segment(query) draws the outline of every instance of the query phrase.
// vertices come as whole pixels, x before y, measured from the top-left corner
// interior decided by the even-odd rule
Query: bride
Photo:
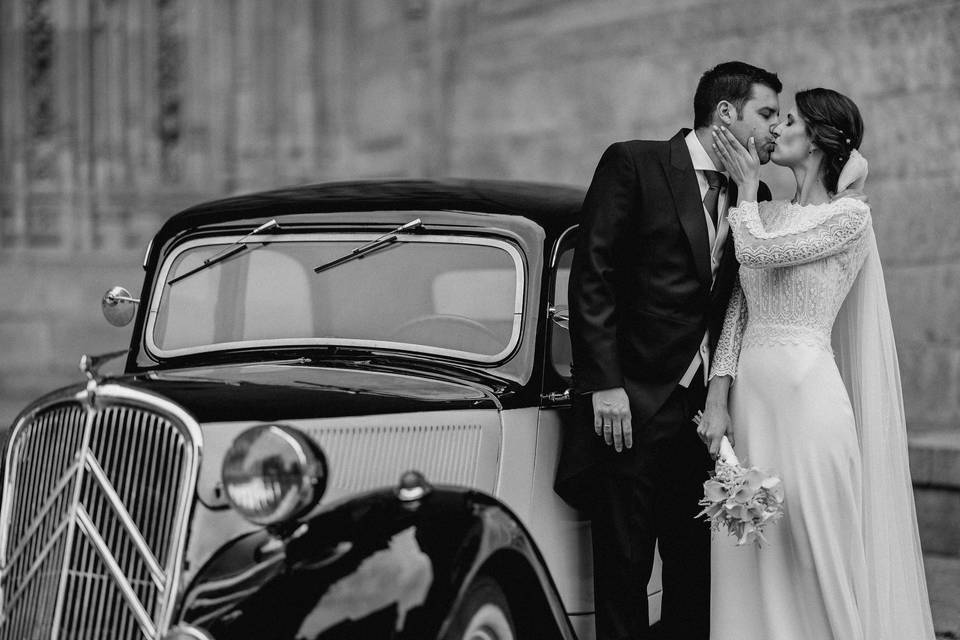
[[[726,129],[714,130],[715,148],[739,190],[739,204],[728,213],[740,270],[714,360],[706,409],[698,431],[715,458],[724,433],[734,439],[739,459],[781,476],[785,492],[784,518],[764,530],[769,546],[736,546],[736,538],[716,533],[712,545],[711,638],[717,640],[929,640],[934,638],[908,466],[905,426],[896,353],[869,206],[857,198],[834,197],[848,187],[862,189],[867,164],[857,151],[864,131],[857,105],[836,91],[818,88],[796,94],[796,105],[775,128],[776,146],[770,160],[793,170],[798,187],[793,201],[756,202],[760,164],[751,138],[746,149]]]

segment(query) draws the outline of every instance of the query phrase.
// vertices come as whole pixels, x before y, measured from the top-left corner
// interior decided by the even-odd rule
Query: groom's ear
[[[735,120],[737,119],[737,109],[733,104],[726,100],[722,100],[717,105],[716,110],[716,114],[721,123],[728,126]]]

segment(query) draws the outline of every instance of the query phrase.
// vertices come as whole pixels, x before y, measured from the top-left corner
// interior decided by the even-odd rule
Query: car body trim
[[[155,585],[159,591],[163,591],[165,584],[163,570],[138,529],[134,523],[128,511],[100,465],[87,451],[84,457],[84,463],[103,490],[106,497],[127,533],[133,542],[136,549],[147,566]]]
[[[150,618],[116,560],[83,505],[77,505],[76,521],[78,526],[85,534],[110,572],[124,599],[136,617],[137,621],[146,637],[151,638],[156,637],[156,631]],[[61,580],[61,589],[65,590],[67,580]],[[60,625],[54,624],[54,634],[58,634]],[[61,611],[61,606],[58,606],[58,615]]]
[[[556,267],[557,262],[559,255],[560,249],[569,234],[570,235],[578,229],[580,225],[573,225],[563,231],[554,243],[551,253],[549,263],[549,267],[551,270]]]

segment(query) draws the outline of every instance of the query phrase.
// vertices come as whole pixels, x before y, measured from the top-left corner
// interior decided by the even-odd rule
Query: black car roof
[[[184,229],[253,217],[266,213],[272,216],[291,214],[386,210],[458,210],[524,216],[544,226],[567,222],[579,212],[585,192],[581,188],[564,185],[518,181],[455,179],[449,178],[432,180],[399,179],[389,180],[367,180],[324,183],[290,187],[218,199],[193,206],[171,217],[160,231],[162,235]]]

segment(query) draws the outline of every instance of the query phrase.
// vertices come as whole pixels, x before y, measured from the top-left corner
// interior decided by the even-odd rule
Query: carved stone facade
[[[869,187],[899,342],[909,422],[913,431],[960,429],[960,123],[955,114],[960,92],[960,5],[952,1],[838,0],[809,4],[780,0],[667,3],[649,0],[0,0],[0,349],[5,354],[0,386],[0,419],[6,424],[23,400],[72,378],[80,352],[115,349],[127,339],[125,332],[106,328],[99,317],[98,296],[116,281],[138,289],[140,252],[163,219],[189,203],[227,193],[345,177],[449,175],[533,179],[586,185],[606,143],[632,137],[665,138],[692,121],[692,89],[703,69],[725,59],[744,59],[778,71],[785,82],[784,107],[796,89],[822,84],[843,90],[861,105],[868,129],[863,151],[872,161]],[[792,177],[781,169],[766,167],[765,176],[778,196],[790,196]]]

